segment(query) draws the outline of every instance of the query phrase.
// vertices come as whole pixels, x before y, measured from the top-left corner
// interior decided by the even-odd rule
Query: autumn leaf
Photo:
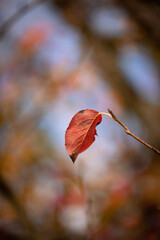
[[[98,124],[102,121],[102,115],[97,111],[90,109],[85,109],[87,110],[82,110],[77,113],[72,119],[66,131],[65,136],[65,146],[68,153],[73,162],[74,163],[77,157],[80,153],[84,151],[93,143],[95,139],[95,135],[97,135],[96,129],[95,129]]]

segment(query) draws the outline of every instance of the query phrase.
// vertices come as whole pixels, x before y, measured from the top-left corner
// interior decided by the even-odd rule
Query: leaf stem
[[[124,129],[126,133],[134,138],[138,141],[140,142],[147,147],[152,150],[156,153],[160,155],[160,151],[154,147],[144,141],[138,137],[133,133],[119,120],[113,113],[109,108],[108,110],[109,114],[104,112],[100,113],[101,114],[106,115],[110,117],[121,125]]]
[[[106,112],[101,112],[97,115],[101,115],[99,114],[109,116],[111,118],[112,118],[111,114],[105,113]]]

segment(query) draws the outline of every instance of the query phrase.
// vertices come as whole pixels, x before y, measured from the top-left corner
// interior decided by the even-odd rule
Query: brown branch
[[[23,6],[16,12],[7,20],[0,26],[0,38],[4,37],[6,34],[10,29],[16,22],[17,21],[22,17],[30,10],[37,6],[39,4],[48,1],[46,0],[34,0],[28,3]]]
[[[154,147],[153,147],[149,144],[144,141],[131,132],[118,118],[114,115],[112,111],[108,109],[108,111],[110,114],[113,120],[114,120],[120,124],[124,129],[126,133],[134,138],[138,141],[145,145],[147,147],[152,150],[156,153],[160,155],[160,151]]]

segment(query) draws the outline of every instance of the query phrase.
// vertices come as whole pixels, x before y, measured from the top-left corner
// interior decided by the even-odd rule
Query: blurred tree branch
[[[36,229],[31,221],[28,216],[24,208],[23,204],[19,201],[11,187],[9,185],[1,174],[0,175],[0,192],[14,208],[16,211],[20,220],[24,227],[28,236],[27,239],[37,240],[41,239]],[[8,32],[13,25],[22,17],[28,12],[39,5],[40,4],[44,2],[46,2],[46,0],[34,0],[30,2],[29,2],[23,6],[18,10],[7,20],[0,26],[0,38],[3,38]],[[10,235],[9,238],[11,237],[12,238],[14,236]]]
[[[143,42],[145,42],[151,50],[154,56],[159,63],[160,63],[160,28],[159,21],[156,20],[159,19],[160,11],[160,4],[159,0],[157,1],[153,1],[147,0],[149,1],[141,0],[143,1],[133,0],[128,1],[126,0],[118,0],[118,4],[126,9],[128,13],[129,13],[131,17],[137,25],[139,29],[142,33]]]
[[[4,37],[13,25],[22,17],[28,12],[39,5],[40,4],[45,2],[48,0],[34,0],[30,2],[29,2],[16,11],[10,18],[3,23],[2,24],[0,27],[0,38]]]
[[[5,230],[2,228],[0,228],[0,233],[1,239],[6,240],[15,240],[13,239],[20,240],[24,240],[24,237],[22,237],[8,231],[9,230]]]
[[[33,240],[38,240],[40,239],[37,233],[37,231],[31,222],[27,215],[26,210],[25,212],[24,208],[20,202],[17,198],[10,186],[8,185],[2,176],[1,174],[0,177],[0,192],[10,203],[15,209],[18,214],[19,218],[21,222],[24,226],[27,231],[28,235],[29,238]]]

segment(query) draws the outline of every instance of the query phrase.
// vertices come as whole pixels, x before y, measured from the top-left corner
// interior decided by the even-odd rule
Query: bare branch
[[[147,147],[152,150],[156,153],[160,155],[160,151],[157,149],[153,147],[138,137],[129,130],[118,118],[114,115],[112,111],[108,109],[108,111],[110,114],[113,120],[114,120],[120,124],[124,129],[126,133],[134,138],[138,141],[145,145]]]

